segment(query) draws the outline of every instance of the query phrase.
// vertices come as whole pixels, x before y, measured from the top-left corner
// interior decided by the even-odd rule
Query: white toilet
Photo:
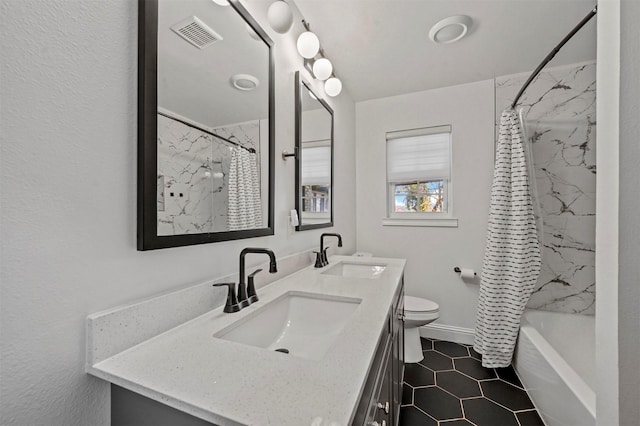
[[[423,359],[423,355],[419,332],[419,327],[427,324],[435,320],[439,317],[439,305],[431,300],[404,295],[404,311],[405,315],[404,322],[404,363],[417,363]]]

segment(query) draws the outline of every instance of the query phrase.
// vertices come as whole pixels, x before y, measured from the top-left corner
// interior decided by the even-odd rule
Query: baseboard
[[[419,333],[421,337],[427,337],[433,339],[450,341],[465,344],[473,344],[475,334],[475,330],[461,327],[448,325],[431,323],[419,328]]]

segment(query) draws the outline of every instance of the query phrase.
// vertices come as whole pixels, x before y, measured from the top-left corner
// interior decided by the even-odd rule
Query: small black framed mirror
[[[333,226],[333,154],[334,132],[333,109],[313,89],[311,85],[303,79],[298,71],[295,76],[295,136],[296,158],[296,208],[299,220],[296,231],[329,227]]]
[[[226,3],[207,0],[139,0],[138,105],[138,250],[148,250],[248,238],[274,234],[274,61],[273,42],[238,0],[230,0]]]

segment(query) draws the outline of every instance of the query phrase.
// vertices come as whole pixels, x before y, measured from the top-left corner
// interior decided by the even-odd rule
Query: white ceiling
[[[265,43],[252,38],[244,20],[230,6],[222,7],[209,0],[165,0],[159,2],[158,23],[158,107],[212,128],[268,117],[268,85],[269,49]],[[172,26],[194,15],[221,36],[223,40],[217,41],[210,46],[200,49],[188,43],[171,30]],[[235,74],[248,74],[258,78],[259,86],[251,91],[240,91],[232,87],[229,79]]]
[[[371,99],[489,79],[497,76],[531,71],[595,5],[595,0],[315,0],[294,0],[296,5],[317,35],[328,58],[333,62],[336,74],[343,82],[344,87],[356,102]],[[596,55],[596,18],[594,18],[564,46],[549,66],[594,60]],[[429,40],[428,33],[433,24],[451,15],[469,15],[474,21],[467,37],[456,43],[437,45]]]

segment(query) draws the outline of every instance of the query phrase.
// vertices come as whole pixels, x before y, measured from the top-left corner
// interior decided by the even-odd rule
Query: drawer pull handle
[[[377,404],[377,408],[381,409],[386,413],[384,414],[389,414],[390,409],[390,405],[388,401],[384,404],[383,404],[379,402]]]

